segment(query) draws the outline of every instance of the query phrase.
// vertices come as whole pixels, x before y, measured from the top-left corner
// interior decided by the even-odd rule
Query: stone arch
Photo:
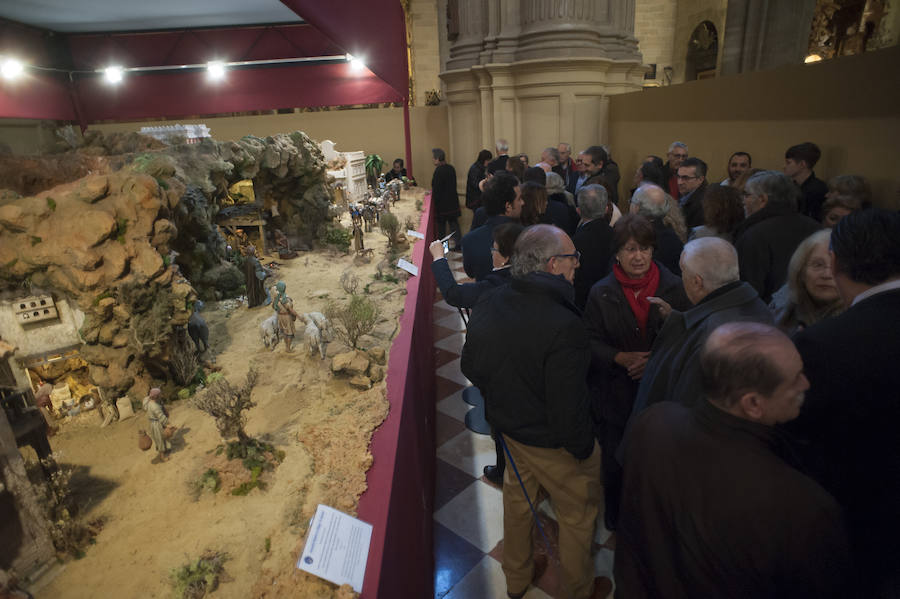
[[[716,70],[719,46],[718,41],[718,31],[714,23],[708,20],[704,20],[695,27],[688,42],[685,70],[685,81],[707,78],[716,76]]]

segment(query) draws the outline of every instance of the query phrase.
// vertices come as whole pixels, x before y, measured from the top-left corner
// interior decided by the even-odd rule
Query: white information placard
[[[398,259],[397,267],[402,269],[414,276],[418,276],[418,267],[408,261],[403,258]]]
[[[426,239],[425,238],[424,234],[410,229],[411,230],[407,230],[407,236],[415,238],[422,240]]]
[[[350,584],[357,593],[361,594],[373,527],[369,524],[323,504],[319,504],[311,522],[306,544],[297,563],[298,568],[338,585]]]

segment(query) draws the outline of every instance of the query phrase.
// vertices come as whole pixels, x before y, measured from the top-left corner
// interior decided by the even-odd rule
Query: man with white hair
[[[653,258],[663,264],[668,270],[677,275],[681,274],[679,261],[683,248],[683,243],[673,228],[664,222],[670,211],[676,211],[680,210],[675,200],[661,188],[652,184],[646,184],[640,186],[632,196],[630,208],[630,212],[640,214],[648,219],[653,224],[657,239],[657,244],[654,250]]]
[[[669,147],[667,153],[667,161],[664,166],[664,173],[667,190],[675,200],[679,198],[678,178],[677,177],[679,168],[684,161],[689,156],[688,151],[688,147],[685,143],[678,141],[674,141]]]
[[[559,523],[559,557],[561,565],[561,596],[574,599],[590,598],[594,583],[591,553],[596,519],[601,498],[601,461],[599,447],[593,435],[586,379],[591,357],[589,340],[578,309],[574,305],[573,279],[580,258],[570,238],[560,228],[540,223],[525,230],[517,240],[512,257],[512,282],[483,296],[469,322],[460,369],[484,394],[486,418],[502,439],[513,460],[505,470],[503,492],[504,550],[502,563],[509,598],[522,598],[536,574],[533,556],[533,521],[527,497],[533,501],[541,486],[548,491]]]
[[[560,142],[557,148],[560,156],[559,163],[553,170],[562,177],[565,185],[568,186],[569,178],[574,169],[575,163],[571,156],[572,152],[570,143]]]
[[[772,324],[773,320],[770,312],[751,286],[739,280],[738,258],[734,247],[723,239],[708,237],[692,241],[685,245],[681,258],[682,279],[687,297],[695,307],[684,312],[672,311],[655,341],[638,392],[632,413],[631,420],[649,405],[663,401],[676,401],[686,405],[695,405],[702,396],[699,356],[704,343],[713,330],[727,322],[748,321]]]
[[[547,173],[553,171],[557,165],[559,165],[561,158],[558,149],[553,147],[546,147],[541,154],[541,161],[536,166],[541,168]]]
[[[581,218],[573,238],[575,248],[581,253],[580,266],[576,272],[574,281],[576,305],[583,309],[586,303],[591,287],[610,272],[612,260],[612,229],[606,219],[609,201],[606,189],[600,185],[593,184],[582,187],[578,194],[578,206],[577,211]]]
[[[509,145],[506,139],[501,138],[496,140],[495,144],[496,154],[496,158],[489,163],[487,168],[487,172],[492,173],[501,170],[506,170],[507,168]]]

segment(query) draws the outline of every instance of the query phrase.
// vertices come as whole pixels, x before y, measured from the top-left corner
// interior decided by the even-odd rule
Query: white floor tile
[[[465,342],[465,333],[455,333],[437,341],[434,343],[434,347],[448,351],[460,355]]]
[[[502,492],[481,481],[475,481],[434,514],[434,519],[484,552],[490,552],[503,537],[503,523]]]
[[[436,409],[440,412],[457,419],[463,423],[465,420],[465,415],[472,406],[466,403],[462,398],[462,392],[465,390],[460,390],[439,401],[436,405]]]
[[[490,556],[485,556],[470,572],[457,583],[445,597],[445,599],[506,599],[506,583],[501,564]],[[525,595],[525,599],[550,599],[552,598],[537,587],[531,587]]]
[[[434,321],[434,324],[456,331],[461,331],[465,330],[466,326],[458,312],[444,317],[438,320]]]
[[[466,386],[471,386],[472,383],[460,372],[460,359],[457,358],[436,369],[436,374],[440,376]]]
[[[484,466],[495,464],[496,456],[494,441],[489,435],[481,435],[465,430],[446,442],[437,449],[437,456],[450,464],[475,477],[482,477]]]

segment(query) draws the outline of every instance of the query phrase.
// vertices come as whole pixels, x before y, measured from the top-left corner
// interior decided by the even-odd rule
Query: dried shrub
[[[400,222],[396,215],[386,212],[381,215],[379,223],[380,230],[388,239],[389,246],[393,247],[397,244],[397,240],[400,229]]]
[[[243,412],[257,405],[251,399],[252,390],[256,383],[258,376],[257,370],[251,368],[248,372],[244,384],[240,387],[232,386],[225,377],[219,377],[212,380],[208,379],[208,387],[192,399],[192,405],[214,417],[220,434],[225,441],[236,437],[241,445],[246,445],[254,440],[244,432],[246,417]]]
[[[177,599],[200,599],[217,588],[220,576],[224,573],[224,564],[229,556],[225,553],[207,550],[197,560],[193,560],[171,571],[170,578]]]
[[[347,294],[352,295],[356,294],[360,283],[359,278],[349,271],[345,271],[340,278],[340,283],[342,288]]]
[[[353,349],[357,349],[357,344],[360,337],[372,331],[380,315],[377,305],[366,297],[361,295],[352,295],[349,301],[345,305],[333,301],[328,304],[325,310],[325,314],[332,324],[337,337],[349,347]]]
[[[197,376],[200,369],[200,363],[198,361],[191,342],[189,342],[186,335],[181,334],[176,336],[175,340],[172,346],[169,358],[169,365],[176,383],[183,386],[191,384]]]

